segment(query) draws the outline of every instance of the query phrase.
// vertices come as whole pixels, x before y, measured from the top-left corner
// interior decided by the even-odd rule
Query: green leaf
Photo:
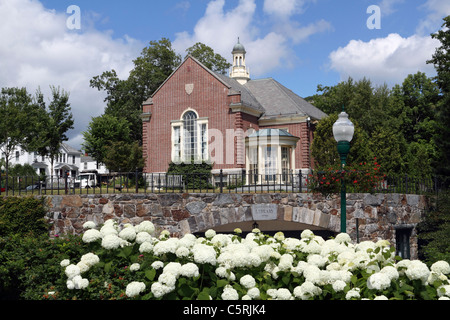
[[[194,294],[198,289],[197,290],[193,288],[186,284],[184,284],[180,286],[177,291],[180,296],[189,298],[193,296]]]
[[[217,287],[219,288],[224,287],[229,283],[228,280],[225,280],[221,279],[217,281]]]
[[[151,281],[153,281],[156,275],[156,270],[154,269],[147,269],[146,271],[145,269],[145,274],[146,278],[150,280]]]
[[[112,263],[112,261],[111,261],[107,263],[106,262],[104,269],[106,273],[109,273],[111,269]]]
[[[201,292],[200,293],[197,298],[197,300],[210,300],[210,296],[208,292],[204,290]]]

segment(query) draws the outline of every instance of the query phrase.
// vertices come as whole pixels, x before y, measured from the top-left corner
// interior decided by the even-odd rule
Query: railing
[[[31,195],[97,194],[124,193],[208,193],[268,193],[291,192],[296,193],[311,192],[308,183],[308,175],[300,173],[286,172],[279,174],[260,174],[256,172],[243,172],[236,174],[225,173],[221,170],[218,174],[206,173],[183,173],[179,174],[130,172],[99,175],[92,175],[88,178],[78,179],[67,176],[63,177],[55,176],[42,178],[34,176],[0,176],[0,196]],[[441,177],[427,178],[429,179],[406,176],[387,177],[373,188],[372,193],[433,194],[448,188],[449,182]],[[347,188],[348,193],[357,191]]]

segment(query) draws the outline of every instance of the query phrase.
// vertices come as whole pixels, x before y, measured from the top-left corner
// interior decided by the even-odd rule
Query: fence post
[[[220,187],[220,193],[223,193],[223,171],[224,170],[220,169],[219,179]]]
[[[139,193],[138,188],[138,168],[136,168],[135,171],[135,188],[136,194]]]
[[[299,170],[299,174],[298,172],[299,180],[299,193],[302,193],[302,173],[300,168]]]
[[[68,172],[64,172],[64,179],[65,195],[69,194],[68,193]]]

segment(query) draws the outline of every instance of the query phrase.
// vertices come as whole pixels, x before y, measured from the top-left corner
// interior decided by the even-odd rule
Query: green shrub
[[[48,292],[52,290],[52,285],[62,278],[61,268],[59,264],[62,259],[72,259],[79,256],[86,250],[85,245],[81,242],[79,237],[71,236],[63,238],[51,239],[46,235],[35,236],[34,234],[27,234],[21,235],[17,234],[11,236],[0,238],[0,300],[37,300],[44,299]]]
[[[196,163],[175,163],[171,162],[169,165],[168,174],[179,175],[183,175],[183,180],[187,189],[209,189],[213,188],[210,182],[212,176],[211,171],[213,166],[209,163],[203,162],[198,164]]]
[[[45,218],[47,211],[46,209],[45,198],[23,197],[6,197],[4,198],[0,198],[0,237],[11,236],[11,235],[20,234],[24,235],[30,232],[37,235],[40,234],[48,234],[48,227]]]

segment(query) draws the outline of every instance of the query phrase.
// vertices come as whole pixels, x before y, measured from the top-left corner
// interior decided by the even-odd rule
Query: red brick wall
[[[223,162],[226,163],[226,129],[235,129],[236,114],[231,113],[229,106],[231,102],[240,102],[240,95],[229,96],[229,88],[203,68],[189,57],[167,81],[153,97],[153,105],[149,107],[144,107],[144,112],[150,111],[152,115],[150,122],[144,122],[144,145],[147,158],[145,172],[166,172],[171,159],[171,121],[180,119],[183,112],[190,108],[195,110],[200,118],[208,117],[208,129],[216,129],[223,134]],[[236,164],[215,164],[214,169],[236,168]],[[185,84],[195,84],[191,95],[186,94]]]

